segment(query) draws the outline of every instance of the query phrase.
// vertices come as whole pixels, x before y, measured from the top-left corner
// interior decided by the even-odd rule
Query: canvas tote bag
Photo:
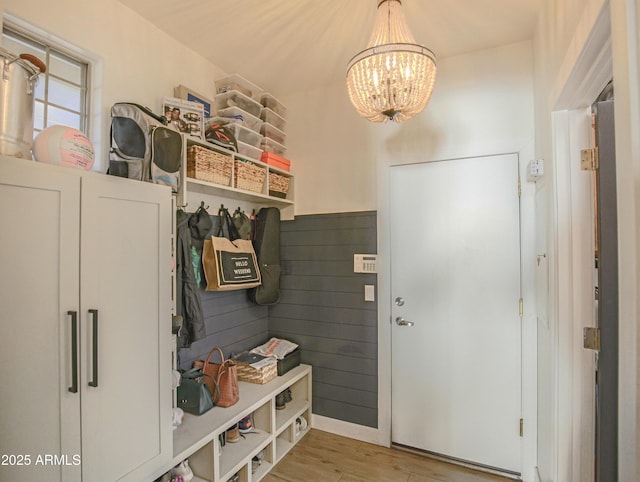
[[[217,234],[204,242],[202,260],[207,286],[206,291],[217,291],[236,290],[256,287],[262,283],[255,252],[251,241],[240,239],[227,208],[221,207],[218,214],[219,218],[219,228]],[[224,237],[224,225],[227,229],[228,237]]]

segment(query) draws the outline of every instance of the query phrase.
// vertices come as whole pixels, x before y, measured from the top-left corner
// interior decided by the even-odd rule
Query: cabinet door
[[[171,357],[170,353],[171,319],[170,276],[171,254],[171,193],[168,188],[109,176],[84,175],[82,179],[81,254],[82,367],[82,462],[83,479],[92,481],[143,480],[158,466],[168,462],[172,456],[171,395]]]
[[[72,393],[72,332],[70,311],[78,313],[79,291],[79,209],[80,178],[77,173],[64,168],[47,166],[28,161],[0,157],[0,267],[0,385],[0,455],[0,480],[23,481],[43,480],[54,481],[80,481],[80,392]]]

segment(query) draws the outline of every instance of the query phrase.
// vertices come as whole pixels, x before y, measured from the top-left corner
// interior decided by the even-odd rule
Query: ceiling
[[[276,96],[344,80],[349,59],[366,47],[373,24],[378,0],[119,0],[180,42],[204,56],[227,73],[238,73]],[[403,9],[417,43],[427,46],[440,58],[516,42],[532,38],[538,11],[544,0],[402,0]]]

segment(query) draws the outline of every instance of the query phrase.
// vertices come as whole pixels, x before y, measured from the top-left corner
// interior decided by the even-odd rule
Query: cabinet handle
[[[68,311],[67,313],[71,318],[71,348],[72,370],[72,386],[68,388],[68,391],[72,393],[78,393],[78,355],[77,332],[77,311]]]
[[[93,330],[92,363],[92,369],[93,373],[92,380],[88,384],[89,386],[94,387],[98,387],[98,310],[94,309],[89,309],[88,311],[92,316],[93,326]]]

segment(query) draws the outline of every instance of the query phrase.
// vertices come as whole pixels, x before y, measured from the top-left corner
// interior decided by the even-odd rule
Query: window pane
[[[50,57],[49,72],[53,75],[63,78],[78,85],[82,85],[82,68],[77,63],[71,62],[65,58],[54,52],[51,52]]]
[[[81,108],[81,97],[82,93],[80,88],[55,78],[51,77],[49,79],[49,94],[48,99],[49,103],[55,104],[66,107],[66,108],[80,112]]]
[[[49,105],[47,112],[48,112],[47,121],[47,127],[54,125],[63,125],[72,127],[80,130],[80,115],[76,113],[69,112],[62,109],[56,108]]]
[[[34,129],[42,130],[44,127],[44,104],[40,101],[36,101],[34,108]]]
[[[38,78],[35,89],[34,93],[35,95],[35,99],[43,101],[45,100],[45,76],[41,74]]]

